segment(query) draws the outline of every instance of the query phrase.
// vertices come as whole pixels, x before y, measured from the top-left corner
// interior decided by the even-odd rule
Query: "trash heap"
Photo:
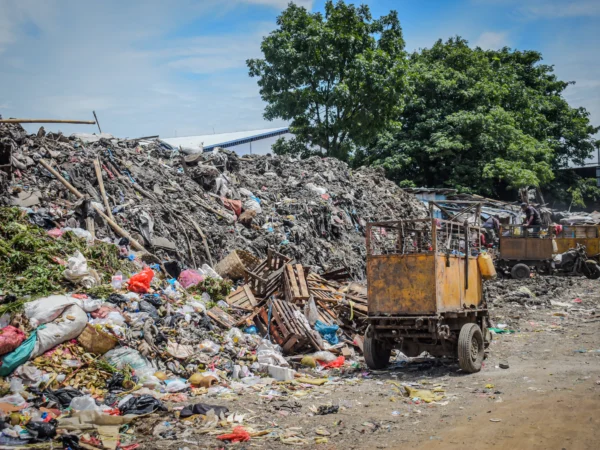
[[[269,247],[311,268],[317,272],[346,267],[354,278],[363,278],[365,270],[364,228],[368,221],[426,217],[426,210],[422,203],[385,178],[383,171],[371,168],[352,170],[344,163],[335,159],[315,157],[305,160],[274,156],[240,156],[225,150],[186,156],[158,140],[146,141],[99,138],[95,136],[66,137],[59,133],[46,133],[42,127],[37,134],[28,135],[20,125],[0,124],[0,149],[5,155],[10,153],[10,186],[0,191],[0,203],[27,208],[34,221],[47,229],[58,228],[84,229],[95,238],[110,241],[127,237],[136,250],[145,250],[162,260],[175,259],[191,267],[212,266],[234,250],[245,250],[260,258],[266,258]]]
[[[364,285],[350,281],[347,268],[320,273],[270,248],[264,260],[243,250],[232,251],[213,268],[207,265],[194,269],[174,260],[148,261],[148,253],[134,250],[125,238],[112,243],[93,238],[89,231],[78,228],[46,228],[29,208],[0,208],[0,248],[3,276],[0,282],[0,414],[4,421],[0,445],[19,445],[61,438],[64,448],[118,448],[135,448],[142,432],[125,435],[122,427],[144,430],[145,415],[158,412],[170,415],[174,424],[187,423],[227,441],[276,438],[281,430],[241,425],[244,417],[212,402],[229,401],[248,392],[268,397],[280,394],[286,387],[305,390],[360,374],[363,366],[361,355],[366,312],[366,290]],[[151,433],[163,439],[175,436],[174,425],[164,426],[164,420],[156,423]],[[177,437],[191,433],[190,429],[178,429]]]

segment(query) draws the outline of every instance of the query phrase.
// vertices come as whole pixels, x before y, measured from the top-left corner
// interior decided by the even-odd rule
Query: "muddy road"
[[[343,376],[325,385],[310,388],[281,384],[223,398],[202,398],[194,400],[224,406],[244,416],[243,425],[265,435],[253,437],[249,442],[225,445],[215,438],[231,428],[209,428],[201,421],[179,421],[171,413],[144,421],[144,426],[136,427],[136,436],[144,442],[140,448],[164,449],[263,448],[270,449],[297,448],[346,449],[380,448],[391,449],[453,449],[476,448],[513,449],[599,449],[600,438],[600,283],[587,280],[578,280],[540,302],[505,302],[496,298],[492,315],[497,324],[503,324],[516,332],[495,335],[482,372],[464,375],[453,361],[428,358],[398,359],[387,371],[371,372],[363,369]],[[403,384],[430,391],[441,398],[431,404],[405,397]],[[153,426],[166,421],[172,426],[171,440],[152,435]],[[317,415],[319,406],[333,406],[331,414]]]

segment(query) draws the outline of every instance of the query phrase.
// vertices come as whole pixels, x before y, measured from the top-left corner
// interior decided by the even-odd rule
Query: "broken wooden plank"
[[[226,329],[229,329],[235,326],[236,322],[231,316],[220,308],[216,306],[206,312],[207,315],[212,319],[220,326]]]

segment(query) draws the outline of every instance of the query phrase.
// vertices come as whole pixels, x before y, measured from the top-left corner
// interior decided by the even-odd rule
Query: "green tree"
[[[367,6],[347,5],[343,2],[326,1],[325,14],[313,13],[292,3],[277,19],[278,28],[264,38],[261,47],[265,59],[252,59],[247,61],[250,77],[257,77],[262,99],[267,103],[264,116],[268,121],[278,118],[291,121],[291,129],[296,137],[290,142],[280,141],[274,148],[277,153],[288,153],[304,155],[321,154],[347,160],[354,147],[365,145],[381,131],[392,127],[402,108],[402,94],[405,84],[406,57],[401,27],[395,11],[374,21]]]
[[[513,51],[507,47],[495,52],[469,47],[467,40],[457,37],[444,42],[438,41],[430,48],[410,55],[408,75],[410,85],[405,100],[406,106],[397,119],[402,124],[399,129],[381,133],[374,143],[358,152],[355,163],[382,165],[393,180],[429,187],[452,187],[467,192],[495,195],[504,189],[528,186],[549,186],[559,169],[566,167],[569,161],[580,163],[593,151],[592,135],[599,129],[590,125],[588,113],[584,108],[571,108],[561,95],[570,83],[556,79],[552,66],[541,64],[542,55],[534,51]],[[563,186],[562,192],[566,197],[566,190]]]

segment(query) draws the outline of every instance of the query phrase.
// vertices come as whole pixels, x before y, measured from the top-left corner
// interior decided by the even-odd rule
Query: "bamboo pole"
[[[119,236],[129,239],[130,242],[133,248],[137,250],[146,252],[146,249],[133,238],[128,232],[121,228],[118,224],[105,214],[102,210],[92,203],[92,205],[96,211],[113,229]],[[44,167],[53,175],[71,192],[78,198],[84,198],[84,196],[53,168],[44,160],[42,158],[39,162]]]
[[[47,119],[0,119],[0,123],[50,123],[73,124],[84,124],[93,125],[97,123],[94,121],[69,120]]]
[[[104,186],[103,179],[100,162],[97,157],[94,161],[94,165],[97,178],[100,190],[104,205],[107,211],[109,217],[114,220],[110,206],[108,202],[108,198],[107,198]]]

